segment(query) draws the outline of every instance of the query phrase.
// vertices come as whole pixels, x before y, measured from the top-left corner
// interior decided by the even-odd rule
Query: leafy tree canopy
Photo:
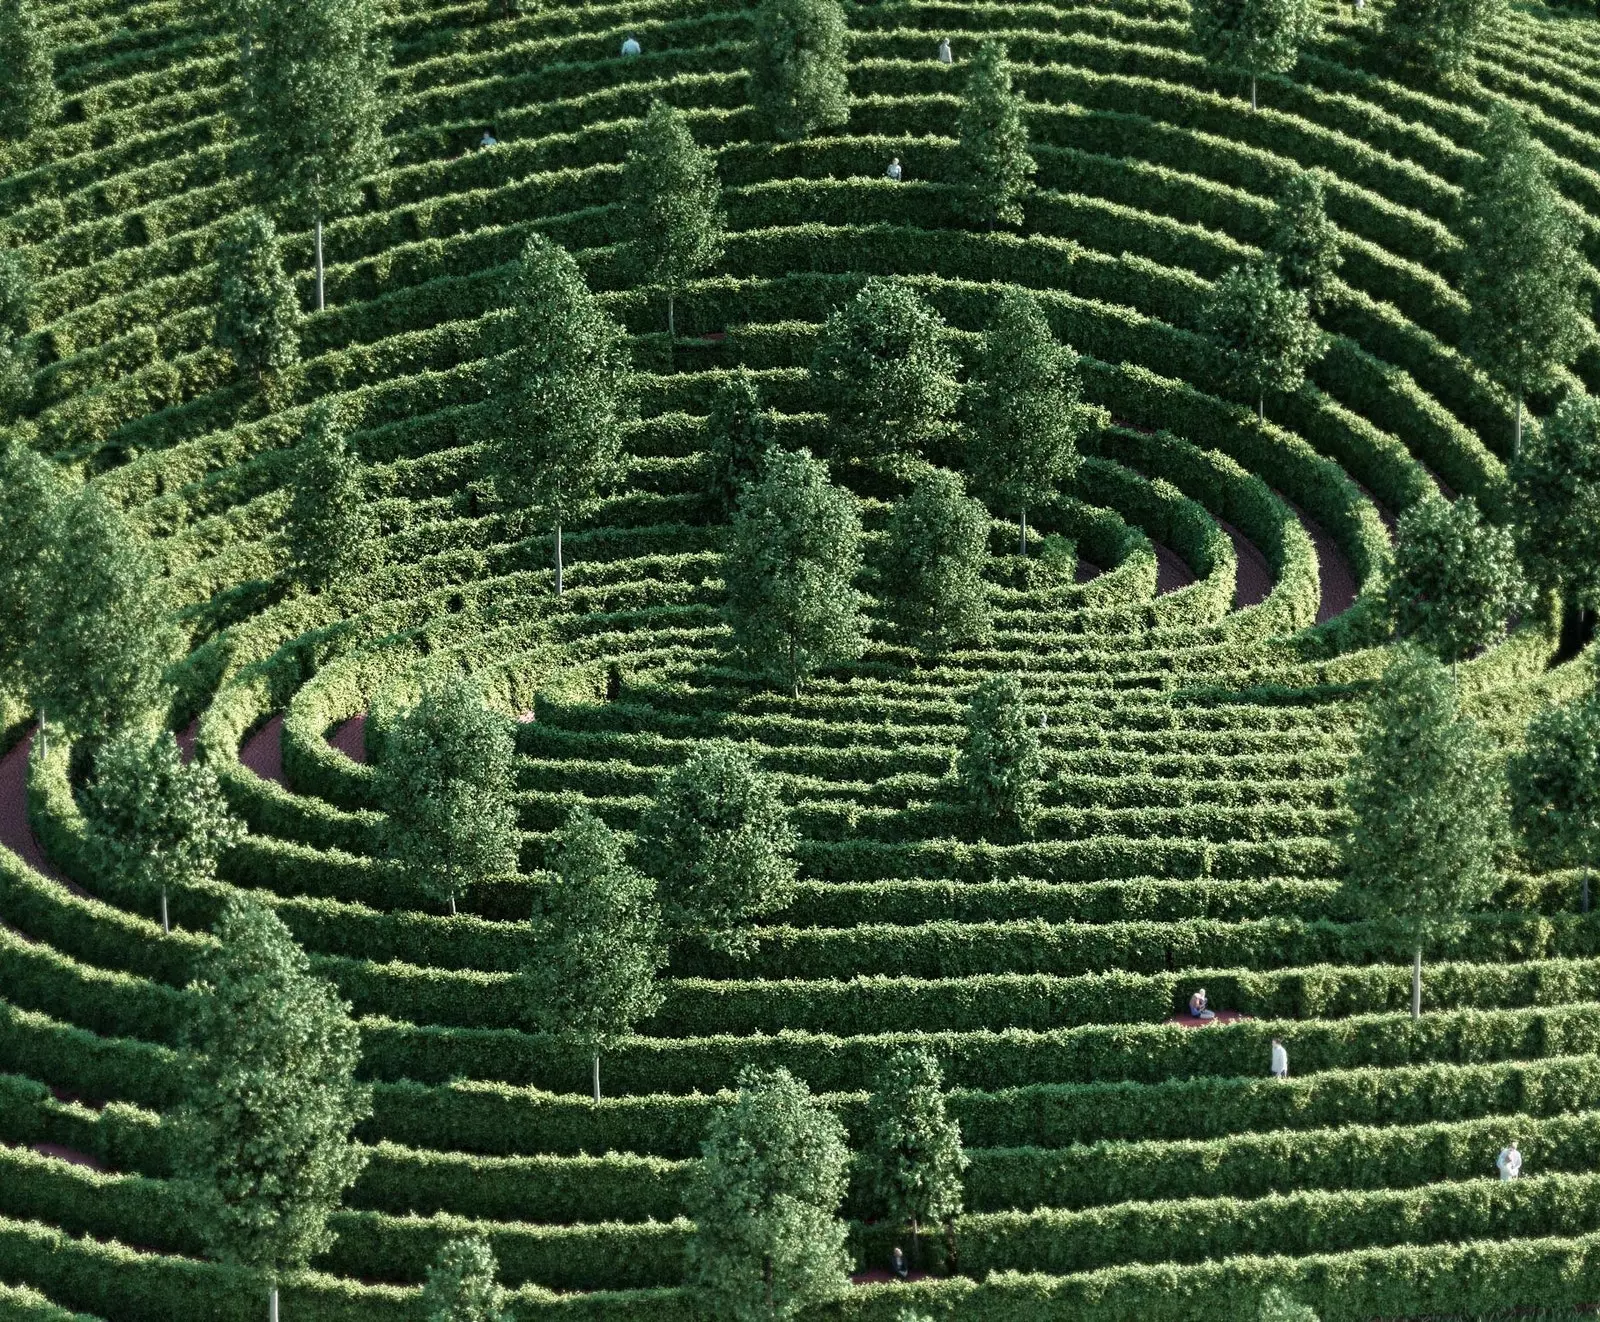
[[[863,1157],[874,1196],[891,1221],[911,1224],[914,1234],[927,1225],[949,1222],[961,1213],[963,1196],[962,1173],[969,1163],[963,1148],[959,1125],[947,1115],[942,1074],[937,1060],[925,1046],[897,1051],[887,1059],[875,1080],[867,1114],[868,1143]]]
[[[1029,152],[1024,100],[1014,88],[1006,43],[991,38],[981,43],[972,61],[957,120],[959,143],[955,161],[963,208],[971,221],[992,226],[996,223],[1021,224],[1024,218],[1023,201],[1031,190],[1037,166]]]
[[[1195,48],[1209,63],[1250,75],[1252,109],[1256,104],[1256,80],[1262,73],[1283,73],[1295,67],[1303,46],[1317,35],[1319,25],[1313,0],[1191,0],[1190,17],[1191,40]]]
[[[1316,173],[1297,170],[1285,183],[1278,197],[1267,251],[1276,261],[1281,282],[1286,288],[1304,293],[1313,309],[1324,304],[1331,294],[1334,278],[1343,261],[1336,227],[1327,219],[1323,186]]]
[[[257,374],[285,370],[299,360],[299,305],[293,282],[285,275],[277,232],[268,215],[253,208],[237,218],[217,248],[218,311],[214,335],[217,345],[231,353],[240,369]]]
[[[1385,12],[1381,37],[1398,59],[1434,78],[1450,81],[1458,80],[1470,69],[1475,43],[1505,14],[1507,0],[1393,0]]]
[[[1318,1315],[1309,1307],[1300,1303],[1280,1288],[1274,1286],[1263,1293],[1255,1317],[1255,1322],[1319,1322]]]
[[[0,137],[19,140],[59,119],[62,100],[54,82],[55,42],[41,20],[34,0],[0,0]]]
[[[1041,766],[1038,732],[1024,703],[1020,682],[1012,675],[990,677],[978,686],[969,701],[965,717],[966,736],[957,758],[957,779],[977,821],[987,830],[1026,831],[1036,814]]]
[[[1570,395],[1510,464],[1514,532],[1522,563],[1531,582],[1542,590],[1558,592],[1588,611],[1600,610],[1600,540],[1594,533],[1600,526],[1600,400],[1587,395]]]
[[[992,608],[982,573],[988,561],[989,518],[981,503],[967,496],[962,478],[946,469],[929,468],[919,477],[910,494],[896,503],[890,516],[879,578],[889,616],[911,641],[933,655],[952,645],[985,640],[992,634]]]
[[[1526,853],[1540,868],[1591,867],[1600,854],[1600,696],[1592,689],[1581,701],[1542,709],[1530,722],[1524,746],[1511,760],[1508,771],[1514,825],[1519,829]]]
[[[9,432],[0,432],[0,527],[6,531],[0,539],[0,689],[16,695],[33,695],[40,690],[30,668],[40,655],[35,642],[38,630],[37,594],[41,591],[39,566],[51,547],[55,529],[54,506],[63,498],[64,487],[53,464]]]
[[[1306,372],[1325,352],[1325,338],[1311,317],[1306,293],[1284,285],[1272,260],[1259,258],[1232,269],[1215,284],[1205,317],[1206,327],[1222,355],[1223,387],[1256,403],[1263,413],[1267,394],[1293,394],[1303,384]]]
[[[754,375],[741,364],[718,382],[711,403],[707,425],[706,459],[709,495],[725,518],[734,515],[742,489],[762,478],[767,452],[772,443],[768,420]]]
[[[511,1322],[511,1314],[505,1309],[506,1292],[497,1282],[497,1263],[490,1245],[481,1235],[448,1239],[428,1268],[420,1303],[425,1322]]]
[[[373,567],[378,528],[364,489],[362,464],[347,448],[345,421],[337,400],[324,398],[309,413],[299,461],[295,471],[285,531],[295,579],[314,591],[322,592]]]
[[[840,0],[762,0],[755,16],[755,39],[749,59],[748,97],[751,103],[776,136],[790,140],[802,138],[819,130],[843,126],[849,118],[849,92],[846,68],[849,38],[845,13]]]

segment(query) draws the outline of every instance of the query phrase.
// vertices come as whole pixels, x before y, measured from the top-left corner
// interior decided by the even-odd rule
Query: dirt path
[[[1238,563],[1234,604],[1234,610],[1258,604],[1265,600],[1274,586],[1273,576],[1266,558],[1259,548],[1234,526],[1218,519],[1219,525],[1228,535],[1234,546]]]
[[[1157,595],[1169,593],[1197,581],[1195,574],[1185,561],[1169,548],[1157,543],[1153,543],[1158,562]]]
[[[272,781],[280,785],[286,785],[282,764],[281,739],[283,720],[282,715],[275,715],[246,741],[240,751],[240,762],[261,778]]]
[[[27,810],[27,781],[29,756],[35,731],[31,731],[0,759],[0,844],[10,849],[37,871],[64,885],[70,892],[85,897],[88,893],[51,866],[29,824]]]
[[[1316,622],[1320,624],[1341,614],[1354,604],[1357,594],[1357,585],[1349,563],[1331,536],[1299,507],[1289,504],[1312,541],[1318,558],[1321,596]]]
[[[358,764],[363,764],[367,761],[364,734],[367,715],[362,713],[345,721],[337,727],[329,739],[330,745]]]

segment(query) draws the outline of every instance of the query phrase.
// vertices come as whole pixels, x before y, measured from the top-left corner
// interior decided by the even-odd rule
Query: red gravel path
[[[1318,558],[1321,596],[1316,622],[1320,624],[1341,614],[1355,603],[1357,587],[1350,565],[1330,535],[1301,509],[1291,503],[1291,507],[1312,541]]]
[[[32,830],[27,818],[27,784],[28,762],[34,731],[30,732],[0,759],[0,844],[10,849],[37,871],[63,884],[74,894],[84,896],[88,893],[61,874],[50,865]]]
[[[364,738],[364,732],[367,716],[364,712],[340,724],[329,739],[329,744],[355,762],[364,764],[367,760]]]
[[[1215,1012],[1215,1018],[1211,1020],[1204,1020],[1193,1017],[1186,1012],[1168,1019],[1164,1023],[1191,1028],[1201,1028],[1216,1024],[1228,1024],[1251,1018],[1236,1011],[1223,1010]]]
[[[33,1145],[32,1151],[44,1156],[51,1157],[96,1171],[104,1172],[107,1168],[96,1158],[78,1150],[51,1143],[38,1143]]]
[[[1104,570],[1081,558],[1077,562],[1075,577],[1075,582],[1079,584],[1087,583],[1100,576]]]
[[[1238,562],[1234,608],[1239,609],[1258,604],[1266,599],[1273,587],[1273,578],[1266,556],[1232,524],[1219,520],[1219,524],[1233,542]]]
[[[243,765],[262,778],[282,785],[286,784],[283,771],[281,751],[282,715],[275,715],[246,741],[240,751],[240,760]]]
[[[194,755],[198,725],[198,717],[184,729],[176,733],[175,737],[185,763],[190,762]]]
[[[1157,595],[1165,594],[1195,582],[1196,576],[1188,565],[1172,550],[1161,544],[1153,544],[1158,564]]]

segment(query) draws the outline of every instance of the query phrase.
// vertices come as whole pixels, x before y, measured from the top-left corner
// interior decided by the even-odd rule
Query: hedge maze
[[[1490,525],[1514,522],[1513,447],[1536,445],[1562,400],[1600,389],[1600,348],[1587,332],[1600,269],[1600,22],[1530,4],[1498,16],[1450,83],[1396,65],[1375,3],[1318,5],[1320,28],[1285,71],[1226,69],[1196,54],[1183,0],[846,0],[844,120],[776,136],[746,92],[758,14],[711,0],[397,0],[383,19],[386,160],[322,219],[323,311],[308,218],[237,224],[254,203],[230,96],[240,56],[222,10],[180,0],[40,0],[60,109],[0,146],[0,247],[25,254],[32,276],[10,432],[123,514],[165,586],[182,640],[165,716],[246,830],[216,837],[216,868],[157,887],[96,844],[90,747],[17,688],[3,698],[12,822],[0,870],[0,1315],[127,1322],[260,1317],[260,1274],[214,1254],[182,1184],[199,990],[230,899],[264,903],[352,1010],[371,1107],[354,1132],[366,1162],[329,1220],[333,1243],[279,1279],[284,1317],[332,1322],[425,1315],[421,1287],[449,1241],[486,1240],[512,1316],[677,1322],[724,1316],[690,1274],[698,1164],[747,1067],[786,1068],[843,1128],[845,1251],[860,1274],[912,1243],[859,1170],[881,1066],[904,1047],[932,1054],[967,1156],[960,1217],[924,1228],[910,1284],[859,1283],[802,1313],[817,1318],[1253,1319],[1263,1290],[1278,1285],[1326,1321],[1600,1303],[1600,943],[1583,857],[1500,846],[1492,895],[1423,937],[1423,1015],[1411,1014],[1414,929],[1366,908],[1345,882],[1346,780],[1370,694],[1390,663],[1393,529],[1432,495],[1472,497]],[[793,830],[793,878],[729,940],[702,926],[674,930],[619,1029],[556,1033],[528,1001],[557,859],[613,872],[603,930],[625,922],[639,839],[677,839],[653,814],[665,776],[721,739],[762,772]],[[822,460],[860,526],[862,641],[819,643],[791,687],[738,650],[727,600],[740,452],[729,426]],[[630,365],[614,483],[535,518],[492,479],[516,410],[514,278],[532,234],[564,249]],[[1486,367],[1473,317],[1471,190],[1485,123],[1509,105],[1540,147],[1580,259],[1581,345],[1525,394]],[[452,675],[488,705],[516,792],[500,864],[461,865],[446,891],[406,859],[385,796],[414,705]],[[1029,291],[1083,391],[1076,460],[1025,514],[986,487],[961,437],[996,311],[1013,289]],[[960,395],[903,465],[862,458],[814,361],[826,326],[869,282],[916,295]],[[1271,247],[1285,185],[1314,176],[1341,259],[1308,302],[1319,351],[1288,388],[1241,386],[1213,320],[1213,288]],[[1501,753],[1521,748],[1529,719],[1594,687],[1581,616],[1532,593],[1454,672],[1454,699]],[[883,566],[924,463],[963,473],[982,510],[968,634],[920,646]],[[694,270],[639,273],[623,162],[658,101],[714,156],[726,237]],[[1003,38],[1034,170],[1011,213],[974,220],[962,94],[984,41]],[[297,351],[245,370],[246,340],[218,347],[218,246],[275,244],[291,281]],[[1026,812],[973,811],[962,754],[975,688],[1010,676],[1023,705],[992,717],[1031,749]],[[317,524],[338,569],[310,582],[299,483],[350,494],[354,518]],[[1197,987],[1229,1023],[1180,1023]],[[1524,1178],[1496,1180],[1495,1153],[1517,1141]],[[1293,1061],[1286,1081],[1267,1074],[1275,1038]]]

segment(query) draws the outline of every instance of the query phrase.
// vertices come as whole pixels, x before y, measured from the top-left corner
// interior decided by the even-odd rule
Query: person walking
[[[1498,1154],[1495,1164],[1499,1172],[1501,1181],[1505,1182],[1519,1178],[1522,1165],[1522,1157],[1514,1140]]]
[[[901,165],[897,157],[891,160],[885,172],[885,176],[890,180],[899,183],[902,179],[903,174]]]
[[[1271,1041],[1270,1070],[1271,1075],[1280,1080],[1286,1080],[1288,1076],[1288,1057],[1286,1049],[1280,1039],[1274,1038]]]
[[[948,66],[953,64],[953,56],[949,39],[945,36],[939,44],[937,57],[940,63]]]
[[[638,57],[641,53],[641,45],[631,34],[623,42],[621,46],[621,56],[626,57]]]

